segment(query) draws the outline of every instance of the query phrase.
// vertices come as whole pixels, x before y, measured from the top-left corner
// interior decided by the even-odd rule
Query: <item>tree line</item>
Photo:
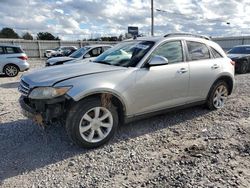
[[[40,40],[59,40],[61,39],[57,36],[54,36],[54,35],[48,32],[40,32],[36,34],[36,37],[34,37],[28,32],[23,33],[21,36],[17,35],[19,34],[15,32],[14,29],[6,27],[4,29],[3,27],[1,31],[0,29],[0,38],[4,38],[19,39],[31,40],[35,39]],[[131,38],[126,36],[127,34],[124,37],[122,34],[118,36],[120,37],[114,36],[108,37],[104,37],[92,38],[88,39],[90,41],[121,41],[125,39],[126,38]],[[83,39],[83,40],[87,40],[87,39]]]
[[[14,29],[6,27],[4,29],[3,27],[1,31],[0,29],[0,38],[4,38],[19,39],[32,40],[35,38],[28,32],[26,32],[20,36],[14,31]],[[59,40],[61,39],[57,36],[54,36],[54,35],[48,32],[40,32],[36,35],[35,39],[40,40]]]

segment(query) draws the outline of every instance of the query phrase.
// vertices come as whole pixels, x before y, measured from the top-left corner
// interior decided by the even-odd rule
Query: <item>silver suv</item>
[[[169,34],[164,37],[156,38],[140,38],[123,42],[116,45],[99,56],[92,62],[81,64],[64,65],[57,67],[53,67],[42,70],[35,71],[22,77],[19,89],[22,95],[20,99],[20,103],[26,115],[35,119],[41,124],[47,124],[53,121],[64,120],[67,132],[72,141],[79,146],[91,148],[99,146],[107,142],[114,134],[119,125],[136,119],[165,112],[175,108],[182,108],[193,105],[206,104],[210,110],[218,109],[223,107],[228,96],[232,92],[234,84],[234,64],[217,44],[204,37],[178,34]]]
[[[27,61],[28,57],[27,56],[24,52],[19,46],[4,44],[0,44],[0,74],[5,74],[5,75],[10,77],[14,77],[18,75],[19,71],[25,71],[29,69],[29,65]]]

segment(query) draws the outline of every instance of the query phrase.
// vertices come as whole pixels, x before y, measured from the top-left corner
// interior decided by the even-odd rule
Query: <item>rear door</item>
[[[187,48],[190,73],[190,85],[188,94],[188,98],[189,102],[193,102],[198,101],[205,100],[210,89],[212,85],[217,78],[222,69],[222,64],[220,63],[223,58],[214,58],[207,45],[203,43],[195,41],[186,41],[186,46]]]

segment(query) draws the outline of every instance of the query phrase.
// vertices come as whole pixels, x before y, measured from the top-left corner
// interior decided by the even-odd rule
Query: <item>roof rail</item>
[[[211,40],[210,37],[203,35],[194,34],[190,33],[171,33],[164,35],[164,37],[177,36],[187,36],[201,38],[208,40]]]

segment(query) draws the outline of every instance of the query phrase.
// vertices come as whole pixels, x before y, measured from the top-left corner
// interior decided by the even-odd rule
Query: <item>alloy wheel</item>
[[[112,129],[113,125],[113,117],[111,113],[107,108],[103,107],[95,107],[93,108],[92,108],[83,115],[79,124],[79,131],[82,138],[86,141],[92,143],[100,142],[101,141],[107,137]]]
[[[9,66],[6,66],[5,70],[5,74],[8,76],[12,76],[10,77],[15,76],[18,74],[18,70],[17,67],[16,67],[12,65],[7,65]]]
[[[214,107],[218,109],[223,107],[228,96],[228,91],[226,86],[222,85],[220,85],[216,90],[214,94],[213,101],[213,103]]]

